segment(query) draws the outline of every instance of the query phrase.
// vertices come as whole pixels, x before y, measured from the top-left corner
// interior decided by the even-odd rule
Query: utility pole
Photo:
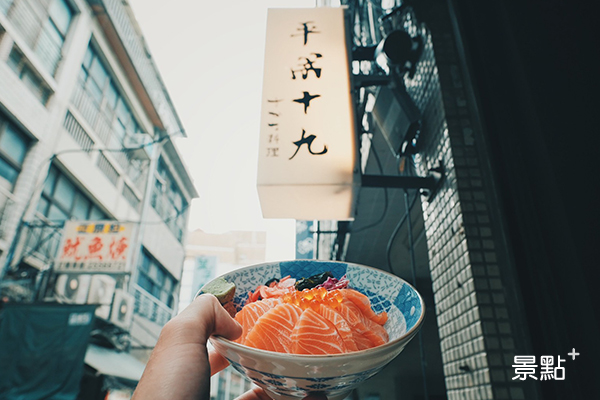
[[[141,204],[140,212],[139,223],[135,225],[130,244],[132,251],[128,261],[126,271],[129,271],[129,280],[127,284],[127,291],[133,295],[133,286],[137,280],[138,275],[137,268],[141,255],[143,244],[143,239],[144,233],[143,224],[147,220],[149,209],[151,206],[151,201],[155,175],[158,168],[158,164],[162,150],[165,141],[171,139],[166,137],[159,137],[151,148],[150,161],[148,168],[148,174],[145,187],[143,200]]]

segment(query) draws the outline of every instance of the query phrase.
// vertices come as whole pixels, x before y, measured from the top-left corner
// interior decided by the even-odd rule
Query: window
[[[175,279],[145,250],[143,250],[141,259],[139,265],[138,285],[154,297],[169,307],[173,309],[173,291],[177,283]]]
[[[186,226],[186,215],[187,203],[167,167],[162,157],[159,161],[151,199],[151,204],[156,211],[162,218],[178,240],[182,242],[184,233]]]
[[[79,75],[80,85],[92,100],[99,112],[103,114],[113,133],[110,145],[114,146],[118,146],[122,145],[127,135],[140,132],[140,128],[136,121],[130,108],[118,89],[115,81],[90,43],[88,47]]]
[[[74,13],[66,0],[50,0],[49,2],[0,0],[0,12],[6,14],[28,45],[36,54],[41,64],[48,73],[54,75],[62,56],[62,50]]]
[[[108,219],[107,215],[85,194],[65,175],[55,166],[51,166],[38,205],[37,210],[51,221],[61,221],[69,219],[88,220],[104,220]]]
[[[9,9],[12,4],[13,0],[0,0],[0,13],[7,14]]]
[[[52,0],[48,9],[48,16],[43,25],[38,39],[33,49],[39,57],[42,63],[49,73],[54,74],[61,58],[61,52],[71,21],[73,13],[71,9],[65,0]]]
[[[30,140],[11,123],[0,114],[0,176],[8,181],[13,186],[20,172],[28,149],[30,145]]]
[[[22,53],[17,47],[13,46],[8,60],[8,64],[34,96],[44,105],[46,105],[52,92],[50,88],[40,76],[36,73]]]
[[[125,183],[123,185],[122,195],[132,207],[137,211],[139,211],[140,204],[140,200],[135,193],[131,187]]]

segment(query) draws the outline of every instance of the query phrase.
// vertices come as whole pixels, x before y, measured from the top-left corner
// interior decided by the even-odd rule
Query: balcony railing
[[[80,81],[79,84],[75,87],[71,101],[89,125],[94,131],[104,145],[109,145],[112,131],[111,127],[112,123],[109,120],[106,115],[101,112],[99,104],[86,92]]]
[[[7,15],[8,19],[12,24],[28,47],[35,52],[39,60],[48,73],[54,75],[57,67],[62,58],[61,50],[63,45],[62,40],[58,40],[45,28],[48,17],[48,11],[49,1],[31,0],[23,0],[14,2],[3,0],[0,5],[0,12]]]
[[[20,258],[33,257],[48,265],[52,263],[58,253],[63,232],[64,223],[56,223],[48,220],[40,214],[36,214],[35,220],[28,222],[23,222],[23,230],[22,237],[25,237],[23,253]]]
[[[63,123],[64,128],[67,130],[76,142],[80,145],[82,149],[86,151],[90,151],[94,146],[94,142],[89,135],[73,115],[69,112],[68,112]],[[88,155],[91,153],[87,153]]]
[[[161,191],[155,187],[153,190],[151,204],[159,216],[162,218],[166,225],[180,243],[183,239],[183,235],[182,220],[185,220],[185,206],[182,211],[178,211],[175,207]]]
[[[135,301],[134,312],[139,315],[144,317],[157,324],[163,326],[171,319],[174,314],[174,310],[173,310],[157,299],[145,290],[136,284],[134,287],[134,293]]]
[[[95,136],[99,138],[104,147],[111,149],[117,149],[124,146],[117,138],[112,128],[112,111],[106,108],[101,110],[96,100],[91,97],[80,83],[74,90],[71,100],[72,104],[94,132]],[[134,184],[136,188],[142,192],[145,190],[145,186],[147,175],[147,163],[132,157],[125,151],[121,152],[111,151],[110,155],[120,166]],[[73,125],[73,121],[80,127],[82,127],[71,114],[67,114],[74,121],[69,120],[69,127]],[[93,141],[86,132],[85,134],[93,145]],[[65,127],[67,127],[67,121],[65,121]],[[79,143],[84,148],[84,144]],[[75,134],[70,131],[73,136]]]

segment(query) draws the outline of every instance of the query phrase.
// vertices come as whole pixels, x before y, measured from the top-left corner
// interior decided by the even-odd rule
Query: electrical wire
[[[180,216],[191,207],[191,203],[187,203],[186,206],[173,215],[163,220],[157,221],[128,220],[118,220],[117,223],[128,223],[142,225],[153,225],[166,224],[172,221]],[[23,223],[29,227],[47,227],[62,228],[67,220],[48,220],[50,223],[43,222],[39,223],[32,223],[28,221],[23,221]]]
[[[161,143],[161,142],[179,135],[184,132],[180,130],[172,133],[168,134],[136,147],[126,148],[95,148],[85,149],[81,148],[73,149],[68,149],[57,152],[53,154],[46,160],[40,164],[40,168],[47,163],[52,163],[53,160],[60,155],[74,153],[90,153],[96,151],[102,153],[107,152],[126,153],[137,150],[143,149],[152,145]],[[32,191],[32,195],[29,199],[25,207],[23,214],[25,214],[29,208],[35,194],[46,182],[46,178],[45,180],[40,181]],[[129,222],[142,222],[140,221],[126,221]],[[24,216],[21,219],[22,222],[28,222],[23,220]],[[185,208],[180,211],[185,211]]]
[[[359,228],[355,230],[351,228],[349,234],[353,234],[361,232],[374,227],[381,223],[384,219],[387,213],[388,207],[389,206],[388,189],[384,186],[384,204],[383,211],[380,217],[374,222],[363,227],[359,227]],[[381,161],[377,152],[373,144],[372,137],[369,135],[367,135],[371,144],[370,148],[374,156],[376,163],[381,174],[383,174],[383,167]]]
[[[160,143],[166,140],[182,134],[184,132],[181,130],[168,134],[141,145],[133,147],[109,148],[98,148],[94,147],[87,149],[80,148],[72,149],[68,149],[56,152],[47,160],[49,161],[56,157],[56,156],[68,153],[75,153],[79,152],[88,153],[95,151],[104,152],[116,152],[127,153],[136,150],[143,149],[152,145]]]
[[[66,149],[55,153],[39,164],[40,168],[37,175],[41,173],[42,166],[53,161],[57,157],[60,155],[72,153],[90,153],[96,151],[101,153],[106,152],[117,152],[126,153],[144,148],[159,143],[183,133],[183,131],[179,130],[148,142],[139,146],[128,148],[95,148],[95,147],[87,149],[80,148],[72,149]],[[25,214],[29,208],[35,194],[45,183],[47,179],[44,179],[37,184],[32,191],[32,195],[28,201],[23,212]],[[24,219],[24,215],[21,218],[22,221]]]
[[[406,221],[408,216],[412,210],[414,206],[419,195],[418,191],[414,197],[410,205],[407,209],[406,212],[402,218],[397,224],[389,239],[387,244],[386,249],[387,264],[390,271],[394,274],[394,269],[391,260],[391,251],[392,245],[394,241],[400,230]]]
[[[167,223],[172,221],[182,215],[185,211],[191,207],[191,203],[187,203],[185,207],[182,207],[182,209],[177,211],[175,214],[163,220],[157,221],[153,221],[131,220],[121,220],[117,222],[121,223],[129,223],[143,225],[150,225],[167,224]]]
[[[386,252],[388,267],[393,274],[394,272],[391,260],[391,249],[393,242],[403,225],[407,222],[409,251],[411,262],[412,285],[417,289],[416,258],[415,260],[414,241],[412,228],[411,212],[415,205],[420,193],[416,192],[412,202],[409,202],[409,197],[408,190],[404,189],[404,194],[405,214],[396,226],[387,244]],[[429,399],[426,374],[426,363],[424,343],[422,334],[422,330],[418,333],[419,343],[419,347],[421,362],[421,367],[424,395],[425,400]]]

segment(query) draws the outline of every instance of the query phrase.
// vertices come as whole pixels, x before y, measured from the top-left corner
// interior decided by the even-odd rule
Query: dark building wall
[[[406,80],[408,91],[423,113],[423,127],[419,140],[419,154],[416,158],[422,175],[441,162],[447,174],[441,190],[432,200],[423,204],[431,270],[448,398],[523,399],[546,398],[555,391],[556,382],[540,384],[531,378],[521,382],[513,365],[517,355],[535,355],[537,362],[542,354],[566,359],[569,348],[557,349],[559,336],[567,331],[558,326],[561,314],[569,311],[556,301],[559,288],[549,279],[544,282],[544,267],[549,265],[548,252],[558,248],[548,248],[544,240],[530,240],[545,235],[557,235],[564,246],[570,246],[567,230],[552,231],[535,204],[548,197],[544,207],[559,214],[560,198],[551,198],[555,189],[550,161],[545,153],[544,142],[535,133],[535,113],[517,66],[522,61],[516,54],[518,49],[505,27],[495,27],[492,21],[508,22],[498,9],[490,20],[473,14],[473,7],[466,7],[477,25],[486,25],[488,29],[471,31],[471,36],[465,38],[465,26],[451,3],[439,1],[422,1],[415,5],[416,22],[424,22],[431,40],[426,47],[415,76]],[[489,67],[503,57],[511,60],[507,68],[517,69],[509,79],[498,86],[503,70]],[[471,56],[484,65],[483,78],[476,74]],[[539,334],[545,334],[549,351],[539,347]],[[469,52],[470,39],[481,45],[474,54]],[[405,28],[414,31],[414,19],[406,19]],[[522,258],[520,251],[528,238],[530,247]],[[553,308],[543,308],[549,297],[554,297]],[[493,107],[492,116],[501,118],[501,122],[491,119],[487,107]],[[564,393],[582,393],[580,389],[569,388]],[[561,254],[565,261],[572,259],[567,251]],[[531,158],[536,159],[538,171],[531,165]],[[494,104],[499,101],[509,102],[510,106]],[[536,188],[543,195],[536,201]],[[498,149],[513,153],[499,155]],[[516,188],[514,182],[521,181],[521,187]],[[534,252],[546,252],[537,258]],[[575,276],[573,282],[582,281]]]
[[[453,399],[538,399],[535,386],[528,382],[513,382],[514,371],[511,367],[515,354],[530,354],[529,337],[520,307],[521,302],[519,284],[514,278],[514,268],[503,233],[504,227],[497,203],[497,195],[476,103],[469,84],[468,74],[460,50],[460,38],[456,34],[448,4],[443,1],[424,1],[415,6],[415,13],[397,12],[387,18],[388,34],[391,29],[405,29],[414,37],[418,35],[424,39],[425,46],[414,75],[404,79],[407,91],[422,114],[422,126],[417,143],[418,154],[413,159],[421,176],[427,175],[429,169],[443,165],[445,176],[440,189],[434,197],[422,203],[423,219],[426,231],[429,265],[447,397]],[[397,264],[407,263],[405,257],[393,260]]]
[[[453,2],[482,122],[482,133],[490,155],[489,161],[498,189],[498,202],[504,218],[506,236],[515,265],[515,279],[521,288],[522,304],[531,338],[533,354],[566,357],[566,378],[564,382],[555,381],[539,383],[543,398],[597,398],[599,393],[594,382],[593,363],[600,355],[598,348],[598,277],[595,239],[598,225],[598,203],[592,194],[599,181],[593,174],[598,151],[598,128],[594,119],[598,105],[598,32],[591,8],[582,2],[527,1],[514,5],[499,1],[480,4],[457,0]],[[575,360],[566,355],[573,347],[582,354]]]
[[[513,266],[502,234],[503,226],[497,211],[495,191],[476,107],[469,95],[470,90],[461,59],[458,39],[455,35],[448,7],[445,2],[427,2],[427,7],[415,7],[416,20],[425,24],[430,38],[414,77],[406,81],[409,92],[423,113],[423,125],[418,144],[419,154],[415,158],[422,176],[441,162],[445,171],[445,178],[440,191],[429,201],[423,203],[423,208],[437,316],[448,399],[536,399],[536,390],[529,383],[513,382],[514,372],[511,367],[515,354],[529,354],[528,337],[519,308],[520,290],[512,278]]]
[[[424,98],[428,59],[435,56],[447,129],[439,129],[438,116],[425,113],[421,144],[421,173],[443,160],[447,176],[441,192],[424,207],[433,285],[449,398],[542,399],[587,398],[598,390],[593,386],[593,361],[598,357],[598,301],[596,257],[593,247],[598,215],[592,189],[598,181],[593,174],[598,139],[592,117],[597,106],[597,81],[592,65],[598,66],[589,16],[581,5],[531,1],[513,5],[502,2],[432,1],[413,2],[418,21],[425,23],[431,33],[433,54],[425,53],[416,78],[408,81],[409,92],[417,100]],[[542,354],[565,358],[566,381],[515,381],[514,355],[536,355],[537,365]],[[583,354],[574,361],[567,354],[573,347]]]

